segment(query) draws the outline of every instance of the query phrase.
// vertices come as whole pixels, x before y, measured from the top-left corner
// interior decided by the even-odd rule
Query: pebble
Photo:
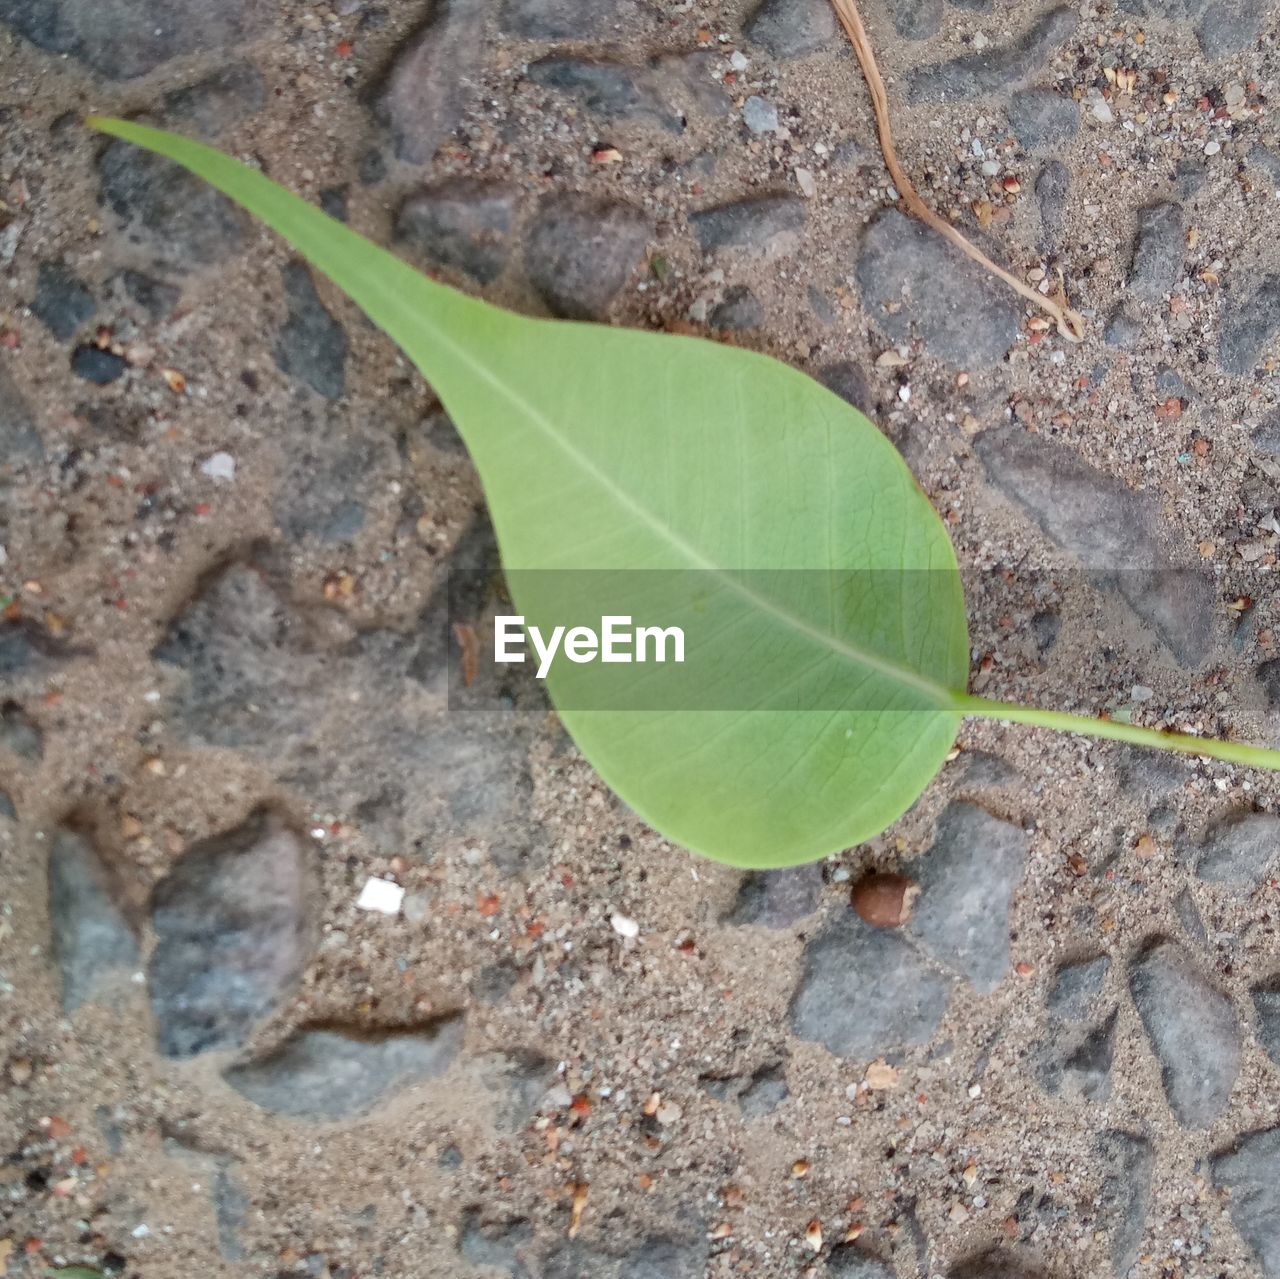
[[[892,0],[888,6],[890,17],[897,34],[905,38],[918,41],[928,39],[938,33],[942,26],[944,11],[943,0]]]
[[[292,1119],[316,1122],[341,1120],[365,1113],[386,1102],[397,1092],[443,1074],[458,1056],[462,1046],[463,1017],[452,1014],[416,1030],[353,1034],[331,1029],[305,1029],[286,1041],[280,1049],[266,1057],[229,1068],[223,1075],[232,1088],[261,1109]]]
[[[96,300],[85,284],[62,263],[44,261],[38,269],[36,296],[30,307],[33,312],[57,339],[64,341],[72,337],[94,314],[97,308]]]
[[[697,211],[688,216],[697,241],[704,252],[738,250],[768,258],[785,255],[797,248],[807,220],[804,198],[791,194],[775,194],[751,197]]]
[[[1094,1009],[1110,966],[1110,959],[1104,954],[1062,965],[1056,972],[1046,999],[1046,1006],[1052,1014],[1065,1020],[1078,1021],[1088,1017]]]
[[[323,305],[316,290],[309,268],[302,261],[292,261],[281,270],[287,309],[286,320],[279,333],[273,354],[278,368],[319,395],[332,400],[341,397],[345,384],[345,367],[348,345],[344,328]]]
[[[1267,346],[1280,329],[1280,274],[1271,274],[1263,277],[1259,284],[1247,296],[1224,290],[1222,318],[1217,362],[1225,372],[1237,375],[1251,374],[1261,359]]]
[[[1204,976],[1184,949],[1166,940],[1151,944],[1130,967],[1130,990],[1159,1065],[1167,1100],[1179,1123],[1188,1128],[1207,1128],[1225,1109],[1241,1063],[1241,1039],[1238,1021],[1230,1000]]]
[[[1280,853],[1280,817],[1260,812],[1234,811],[1216,820],[1207,832],[1196,859],[1196,874],[1203,881],[1243,894],[1253,891],[1268,878]]]
[[[203,474],[216,481],[227,482],[234,481],[236,473],[236,462],[234,457],[226,452],[216,452],[209,457],[201,464],[200,469]]]
[[[802,974],[791,1004],[791,1027],[796,1036],[824,1044],[837,1057],[870,1060],[894,1048],[928,1042],[939,1024],[949,1000],[951,982],[937,973],[898,931],[875,928],[861,920],[850,908],[837,913],[806,945]]]
[[[259,810],[240,826],[194,844],[176,862],[152,894],[151,925],[157,941],[148,966],[148,986],[159,1051],[169,1058],[187,1058],[212,1049],[234,1048],[244,1043],[257,1025],[294,991],[306,958],[305,937],[309,923],[305,910],[308,870],[306,848],[301,839],[269,811]]]
[[[374,113],[389,131],[395,156],[411,164],[427,164],[461,123],[480,72],[484,44],[480,27],[480,13],[474,6],[456,2],[433,5],[426,20],[396,53],[373,99]]]
[[[764,307],[752,291],[745,285],[735,285],[726,290],[724,299],[710,311],[709,322],[712,328],[727,331],[740,331],[758,327],[766,321]]]
[[[1258,1259],[1265,1279],[1276,1279],[1280,1274],[1280,1128],[1271,1128],[1253,1132],[1241,1137],[1231,1149],[1214,1157],[1210,1165],[1213,1184],[1221,1191],[1227,1192],[1224,1198],[1227,1209],[1238,1231]]]
[[[743,877],[734,906],[725,919],[727,923],[735,925],[755,925],[772,929],[787,928],[814,913],[823,898],[823,880],[820,865],[813,863],[782,869],[747,873]]]
[[[935,233],[894,208],[877,213],[864,233],[858,251],[856,278],[865,309],[875,327],[887,335],[893,344],[906,343],[918,337],[933,356],[966,369],[1000,363],[1017,334],[1019,312],[1007,290],[996,289],[990,277]]]
[[[385,878],[370,877],[365,883],[355,903],[357,908],[390,916],[398,915],[405,899],[405,888]]]
[[[1160,202],[1139,209],[1137,219],[1137,231],[1128,279],[1128,290],[1141,301],[1158,302],[1168,295],[1180,277],[1185,248],[1185,219],[1182,206],[1169,202]]]
[[[617,26],[627,20],[645,15],[636,0],[505,0],[499,12],[501,28],[514,35],[533,40],[571,41],[606,40],[616,38]]]
[[[28,403],[20,393],[6,367],[0,362],[0,477],[8,467],[23,463],[40,461],[44,455],[43,444]],[[5,668],[0,658],[0,673]]]
[[[1074,32],[1078,19],[1076,11],[1064,5],[1048,11],[1029,28],[1009,43],[942,62],[913,68],[907,73],[907,98],[912,104],[953,102],[1000,91],[1027,79],[1043,66]]]
[[[1059,148],[1076,136],[1079,125],[1078,106],[1072,98],[1046,88],[1034,88],[1012,93],[1007,110],[1010,127],[1022,148],[1032,154]]]
[[[634,939],[639,936],[640,928],[636,920],[620,913],[615,912],[610,917],[610,924],[614,931],[624,938],[629,939]]]
[[[743,107],[743,117],[748,129],[753,133],[775,132],[780,124],[776,108],[765,99],[757,95],[751,95],[746,100]]]
[[[794,175],[798,186],[804,196],[809,199],[814,198],[817,190],[815,178],[811,170],[804,168],[795,168]]]
[[[110,5],[72,0],[1,0],[0,20],[42,49],[55,55],[71,55],[107,79],[126,80],[143,76],[172,59],[189,54],[214,54],[257,32],[263,21],[264,9],[250,0],[116,0]]]
[[[816,52],[829,47],[839,34],[838,24],[830,0],[765,0],[755,10],[743,29],[747,39],[763,48],[776,58],[793,58]]]
[[[124,357],[113,352],[94,345],[83,345],[76,348],[72,355],[71,370],[77,376],[96,385],[107,385],[121,378],[129,365]]]
[[[1155,1167],[1155,1150],[1150,1140],[1138,1134],[1112,1128],[1098,1137],[1095,1149],[1104,1174],[1099,1194],[1099,1223],[1107,1237],[1114,1276],[1127,1276],[1135,1263],[1143,1241]]]
[[[61,973],[63,1010],[69,1012],[105,993],[135,971],[139,962],[139,948],[116,897],[104,865],[93,846],[79,834],[64,830],[56,835],[48,862],[48,902],[52,955]]]
[[[644,215],[631,206],[568,193],[543,198],[528,234],[525,252],[525,269],[529,280],[553,314],[565,318],[583,320],[602,319],[643,259],[651,228]]]

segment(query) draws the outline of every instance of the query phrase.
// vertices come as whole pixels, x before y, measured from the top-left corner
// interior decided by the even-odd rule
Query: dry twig
[[[1061,335],[1072,341],[1081,341],[1084,333],[1084,319],[1067,304],[1065,295],[1048,298],[992,261],[956,228],[932,210],[920,196],[898,159],[890,125],[887,95],[869,39],[854,0],[832,0],[833,7],[853,46],[870,93],[883,158],[892,180],[908,211],[1024,298],[1049,314],[1054,320]]]

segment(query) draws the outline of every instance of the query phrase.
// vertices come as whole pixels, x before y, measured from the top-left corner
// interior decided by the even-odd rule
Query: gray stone
[[[1011,130],[1024,150],[1035,153],[1058,149],[1075,137],[1079,126],[1078,106],[1073,99],[1051,89],[1038,87],[1016,92],[1011,96],[1007,110]]]
[[[25,760],[32,761],[40,759],[43,754],[43,736],[39,728],[18,703],[9,700],[0,706],[0,751],[7,751]]]
[[[73,657],[81,655],[84,651],[70,649],[49,636],[43,628],[25,620],[7,621],[0,620],[0,676],[8,680],[29,680],[34,683],[47,677],[62,663]]]
[[[1028,79],[1041,68],[1074,32],[1078,19],[1076,11],[1061,5],[1047,12],[1028,29],[1009,43],[942,62],[912,69],[907,76],[908,99],[912,104],[958,101],[1000,91]]]
[[[128,362],[123,356],[95,345],[81,345],[73,351],[70,366],[73,373],[84,380],[97,385],[107,385],[120,379],[128,369]]]
[[[1280,850],[1280,817],[1266,813],[1243,810],[1231,812],[1213,823],[1202,842],[1196,865],[1196,873],[1201,880],[1219,885],[1240,893],[1247,893],[1261,885],[1273,867]]]
[[[726,922],[737,925],[752,924],[776,929],[789,927],[812,914],[820,905],[823,892],[823,881],[820,864],[810,863],[789,868],[748,873],[744,876],[735,905]]]
[[[159,1049],[167,1057],[186,1058],[208,1050],[238,1047],[293,992],[307,957],[307,851],[301,838],[274,816],[260,809],[238,828],[192,845],[155,889],[151,905],[151,922],[157,941],[149,966],[149,990]]]
[[[167,125],[177,130],[208,140],[218,139],[246,118],[262,109],[266,100],[266,84],[259,70],[249,62],[236,62],[218,70],[189,86],[169,93],[164,97],[162,112]]]
[[[1178,1122],[1188,1128],[1206,1127],[1225,1111],[1241,1060],[1240,1030],[1231,1001],[1200,972],[1184,949],[1164,940],[1150,945],[1132,965],[1130,976],[1131,993],[1161,1069],[1165,1094]]]
[[[702,1279],[706,1272],[707,1248],[704,1241],[691,1242],[661,1237],[648,1237],[630,1246],[621,1241],[609,1252],[588,1248],[576,1243],[562,1245],[545,1260],[540,1279]]]
[[[644,12],[636,0],[504,0],[500,13],[502,28],[510,34],[535,40],[571,40],[575,41],[602,40],[620,33],[625,23]]]
[[[996,1251],[990,1251],[968,1261],[948,1273],[948,1279],[1048,1279],[1044,1271],[1034,1262],[1018,1255]]]
[[[790,1095],[781,1066],[767,1066],[748,1076],[711,1077],[701,1080],[703,1089],[719,1102],[736,1101],[743,1119],[748,1121],[768,1117]]]
[[[181,295],[180,290],[176,287],[132,269],[126,269],[117,277],[126,295],[154,321],[159,321],[168,317],[177,305]]]
[[[227,259],[243,247],[249,224],[248,215],[209,185],[172,162],[118,139],[112,142],[101,155],[99,167],[103,200],[121,221],[123,231],[130,240],[141,245],[158,260],[174,268],[214,265]]]
[[[767,257],[780,256],[795,250],[807,220],[803,197],[789,194],[773,194],[746,198],[691,213],[689,220],[697,242],[704,252],[736,249]]]
[[[91,845],[78,834],[63,830],[55,837],[48,864],[48,905],[53,957],[62,975],[62,1006],[68,1012],[95,998],[137,969],[139,956],[135,936],[115,900],[107,872]]]
[[[227,48],[255,33],[272,8],[262,0],[112,0],[81,3],[76,0],[0,0],[0,19],[43,50],[75,57],[107,79],[131,79],[145,74],[173,58],[194,53],[208,53]]]
[[[343,395],[347,339],[343,327],[322,304],[307,266],[299,260],[287,264],[282,271],[287,317],[278,337],[273,358],[281,371],[325,398],[336,399]]]
[[[855,1243],[837,1245],[831,1252],[827,1260],[825,1273],[829,1279],[894,1279],[895,1272],[891,1264],[881,1259]]]
[[[1184,252],[1185,220],[1182,206],[1169,202],[1161,202],[1139,209],[1137,217],[1137,232],[1128,280],[1128,290],[1140,300],[1150,303],[1159,302],[1172,290],[1180,275]]]
[[[1091,1014],[1110,967],[1109,956],[1102,955],[1065,964],[1058,969],[1046,998],[1046,1007],[1054,1016],[1073,1021],[1083,1020]]]
[[[1169,366],[1161,366],[1155,371],[1154,384],[1157,394],[1166,398],[1175,396],[1188,403],[1194,398],[1192,390],[1177,371]]]
[[[306,1029],[293,1036],[274,1054],[225,1071],[226,1081],[248,1100],[268,1111],[293,1119],[313,1121],[337,1121],[368,1112],[387,1101],[393,1093],[442,1075],[460,1054],[464,1025],[461,1015],[449,1015],[418,1029],[366,1034],[328,1029]]]
[[[1271,457],[1280,459],[1280,411],[1271,414],[1261,423],[1254,427],[1250,433],[1250,439],[1256,448]]]
[[[1248,162],[1251,167],[1261,170],[1270,178],[1273,184],[1280,186],[1280,154],[1260,143],[1255,143],[1248,153]]]
[[[1048,1094],[1068,1101],[1105,1102],[1111,1094],[1111,1076],[1117,1016],[1113,1011],[1106,1019],[1086,1031],[1069,1034],[1059,1032],[1039,1048],[1035,1060],[1035,1069],[1040,1085]]]
[[[712,328],[730,331],[738,331],[758,327],[765,322],[765,314],[763,306],[750,288],[744,285],[735,285],[726,290],[723,300],[712,309],[708,320]]]
[[[389,480],[395,468],[394,447],[382,432],[360,430],[339,417],[299,432],[282,458],[280,480],[273,506],[275,520],[289,541],[298,542],[310,537],[329,544],[351,542],[365,525],[366,513],[362,496]]]
[[[1082,565],[1104,588],[1116,591],[1184,665],[1202,662],[1211,644],[1216,594],[1211,581],[1199,570],[1169,568],[1160,544],[1160,502],[1149,492],[1138,492],[1086,464],[1074,451],[1012,426],[986,432],[975,438],[975,448],[997,488],[1017,502],[1053,542],[1081,561]]]
[[[1047,247],[1057,242],[1064,231],[1071,178],[1068,168],[1058,160],[1050,160],[1045,163],[1037,176],[1034,189],[1040,214],[1042,233],[1042,244]]]
[[[868,386],[866,376],[860,364],[853,361],[837,361],[816,371],[816,379],[847,403],[869,416],[874,412],[874,402]]]
[[[1007,787],[1019,783],[1019,774],[1016,768],[1002,757],[980,750],[965,750],[957,763],[959,776],[965,787],[982,789]]]
[[[26,462],[38,462],[44,458],[43,444],[29,407],[5,367],[0,362],[0,475],[13,466]],[[0,661],[0,673],[4,664]]]
[[[390,132],[396,157],[413,164],[426,164],[461,123],[479,77],[484,46],[480,10],[462,0],[437,0],[428,19],[400,50],[374,99],[374,111]]]
[[[1139,316],[1130,308],[1122,304],[1113,311],[1107,322],[1104,332],[1104,339],[1108,345],[1120,349],[1127,349],[1135,345],[1141,338],[1141,321]]]
[[[248,1257],[240,1237],[248,1221],[250,1206],[249,1198],[225,1161],[214,1171],[211,1195],[213,1204],[217,1247],[220,1255],[226,1260],[234,1262],[244,1261]]]
[[[911,40],[925,40],[936,34],[941,29],[944,10],[943,0],[891,0],[888,6],[891,19],[895,30],[899,35]]]
[[[460,1256],[472,1266],[490,1267],[516,1279],[527,1279],[530,1273],[524,1264],[534,1238],[532,1228],[526,1220],[505,1221],[497,1223],[482,1221],[479,1211],[473,1209],[464,1213],[458,1237]]]
[[[806,55],[830,47],[839,30],[834,11],[828,0],[766,0],[756,8],[743,30],[747,38],[779,59]]]
[[[777,108],[768,100],[758,95],[749,95],[743,105],[743,120],[750,132],[756,134],[777,132],[779,126],[779,118]]]
[[[989,993],[997,987],[1009,968],[1009,914],[1012,895],[1024,871],[1027,837],[1019,826],[996,818],[972,804],[953,801],[939,819],[933,847],[910,867],[922,892],[906,929],[936,960],[962,973],[979,992]]]
[[[601,320],[643,259],[651,228],[642,213],[627,205],[570,194],[548,196],[541,202],[528,235],[525,251],[525,269],[530,282],[554,315],[570,319]]]
[[[934,357],[966,368],[999,364],[1016,336],[1020,313],[1005,289],[997,288],[987,274],[929,228],[894,208],[875,215],[862,237],[855,276],[870,321],[896,344],[919,338]]]
[[[63,263],[43,262],[38,269],[36,297],[31,306],[31,310],[57,339],[64,341],[72,337],[95,312],[98,306],[91,292]]]
[[[409,196],[401,206],[396,223],[396,236],[414,255],[432,265],[457,270],[484,284],[491,283],[505,268],[511,255],[517,192],[503,184],[468,178],[449,178],[430,185]]]
[[[1280,708],[1280,659],[1271,659],[1258,665],[1255,672],[1255,677],[1262,690],[1268,709],[1274,711]]]
[[[1226,1206],[1237,1229],[1258,1259],[1265,1279],[1280,1279],[1280,1127],[1251,1133],[1239,1139],[1232,1150],[1218,1155],[1211,1161],[1211,1173],[1215,1186],[1227,1192]]]
[[[12,800],[7,791],[0,789],[0,818],[10,821],[17,821],[17,812]]]
[[[1201,49],[1212,60],[1248,50],[1256,45],[1265,28],[1267,0],[1209,0],[1196,28],[1196,32]]]
[[[1151,1142],[1144,1137],[1119,1130],[1108,1130],[1099,1137],[1097,1144],[1098,1157],[1104,1176],[1100,1190],[1098,1220],[1108,1239],[1113,1274],[1119,1279],[1127,1274],[1136,1261],[1145,1230],[1146,1217],[1150,1202],[1155,1155]]]
[[[535,1115],[557,1077],[555,1064],[536,1053],[524,1050],[486,1054],[473,1059],[470,1065],[473,1075],[491,1096],[494,1127],[500,1132],[510,1134],[522,1130]]]
[[[1257,1018],[1259,1041],[1272,1060],[1280,1064],[1280,977],[1273,977],[1251,989],[1251,994]]]
[[[727,108],[727,96],[711,75],[713,68],[705,53],[658,57],[639,67],[619,62],[552,55],[530,64],[527,75],[534,83],[560,91],[579,100],[587,110],[606,120],[647,123],[676,134],[683,131],[690,116],[722,114]]]
[[[1208,935],[1190,889],[1183,889],[1174,902],[1174,912],[1185,934],[1191,939],[1202,945],[1207,945]]]
[[[822,1043],[836,1056],[858,1059],[872,1058],[896,1047],[926,1043],[933,1035],[946,1009],[951,983],[933,971],[924,959],[896,932],[866,925],[851,909],[843,909],[807,944],[802,975],[792,1001],[790,1015],[792,1031],[801,1038]]]
[[[1280,329],[1280,274],[1273,274],[1265,277],[1249,297],[1227,296],[1224,301],[1218,356],[1219,365],[1227,373],[1238,375],[1250,374],[1261,359],[1267,346]]]

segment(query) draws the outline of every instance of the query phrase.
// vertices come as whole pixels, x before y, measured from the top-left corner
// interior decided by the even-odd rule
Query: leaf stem
[[[957,693],[954,707],[961,713],[969,716],[1013,722],[1091,737],[1120,741],[1136,745],[1212,758],[1235,764],[1280,771],[1280,751],[1247,744],[1149,728],[1130,724]]]

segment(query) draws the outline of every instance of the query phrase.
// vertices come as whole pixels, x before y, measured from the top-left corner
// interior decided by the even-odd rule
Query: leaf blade
[[[97,119],[96,126],[182,163],[260,217],[345,291],[400,345],[434,385],[477,462],[517,604],[532,617],[547,613],[552,598],[536,586],[536,570],[691,571],[709,574],[712,594],[751,625],[738,650],[703,653],[710,661],[784,694],[797,672],[806,697],[827,699],[780,712],[743,703],[712,710],[616,710],[574,706],[572,671],[555,672],[549,684],[567,728],[606,781],[662,833],[701,852],[742,866],[786,865],[820,856],[874,835],[909,806],[941,765],[957,730],[968,656],[963,597],[949,537],[897,452],[865,417],[801,373],[766,357],[701,340],[515,316],[438,284],[240,163],[210,148],[144,126]],[[866,574],[854,608],[834,583],[814,588],[802,575],[839,569]],[[762,571],[783,573],[763,592],[742,581]]]

